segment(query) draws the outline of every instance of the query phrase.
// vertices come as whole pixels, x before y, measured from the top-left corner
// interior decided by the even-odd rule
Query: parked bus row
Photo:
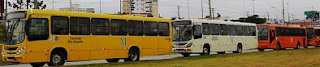
[[[4,41],[1,51],[1,61],[19,63],[29,63],[33,66],[42,66],[47,63],[50,66],[57,66],[64,65],[65,62],[101,59],[105,59],[109,62],[118,62],[120,58],[129,61],[139,61],[140,57],[164,54],[167,54],[172,52],[181,54],[185,57],[195,54],[208,55],[212,52],[216,52],[219,54],[223,54],[226,52],[240,53],[245,50],[256,49],[263,51],[266,49],[277,49],[294,48],[299,49],[300,47],[313,46],[319,46],[320,28],[310,28],[293,26],[275,25],[266,24],[258,25],[250,23],[233,22],[229,21],[213,20],[200,19],[178,20],[173,21],[168,19],[158,18],[139,17],[122,15],[100,14],[65,11],[43,10],[17,10],[9,13],[5,24]]]

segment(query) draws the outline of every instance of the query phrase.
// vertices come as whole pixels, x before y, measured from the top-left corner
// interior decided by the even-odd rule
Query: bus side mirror
[[[200,25],[195,25],[194,27],[193,25],[193,30],[194,36],[193,34],[195,40],[196,39],[202,38],[202,34],[201,27]]]

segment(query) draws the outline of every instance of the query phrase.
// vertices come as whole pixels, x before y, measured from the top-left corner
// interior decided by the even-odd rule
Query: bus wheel
[[[301,47],[300,48],[300,43],[298,41],[297,46],[295,49],[300,49]]]
[[[189,57],[190,55],[190,53],[180,53],[184,56],[182,57]]]
[[[139,61],[140,59],[140,54],[138,49],[137,48],[134,48],[130,49],[128,54],[128,58],[125,59],[126,63],[128,61]]]
[[[204,46],[203,51],[204,52],[200,54],[202,55],[209,55],[210,53],[210,47],[206,45],[207,46]]]
[[[42,67],[46,64],[42,62],[38,62],[40,63],[31,63],[31,66],[36,67]]]
[[[237,51],[233,51],[233,53],[242,53],[242,45],[240,43],[237,48]]]
[[[66,60],[66,55],[64,53],[57,51],[55,51],[51,54],[50,61],[48,64],[50,66],[59,66],[64,65],[64,64]]]
[[[264,51],[266,49],[257,49],[260,51]]]
[[[116,59],[118,58],[114,59],[106,59],[107,62],[112,63],[117,62],[121,59]]]
[[[225,52],[216,52],[219,54],[225,54]]]
[[[276,48],[276,50],[280,50],[281,48],[281,44],[279,43],[277,43]]]

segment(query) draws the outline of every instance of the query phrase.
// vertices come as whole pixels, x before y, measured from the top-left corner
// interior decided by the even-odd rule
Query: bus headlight
[[[16,54],[18,55],[22,53],[24,51],[25,47],[21,47]]]
[[[192,46],[193,44],[194,43],[190,43],[186,45],[186,48],[188,48]]]

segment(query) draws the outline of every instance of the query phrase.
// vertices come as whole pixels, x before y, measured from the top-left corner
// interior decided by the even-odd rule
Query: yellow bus
[[[29,63],[33,66],[42,66],[46,63],[50,66],[58,66],[63,65],[67,61],[79,61],[86,60],[105,59],[109,62],[118,62],[120,58],[126,61],[137,61],[141,58],[139,57],[171,53],[172,49],[172,27],[170,19],[156,18],[139,17],[120,15],[86,13],[66,11],[42,10],[18,10],[9,13],[5,25],[4,42],[2,50],[2,61],[8,62],[23,63]]]

